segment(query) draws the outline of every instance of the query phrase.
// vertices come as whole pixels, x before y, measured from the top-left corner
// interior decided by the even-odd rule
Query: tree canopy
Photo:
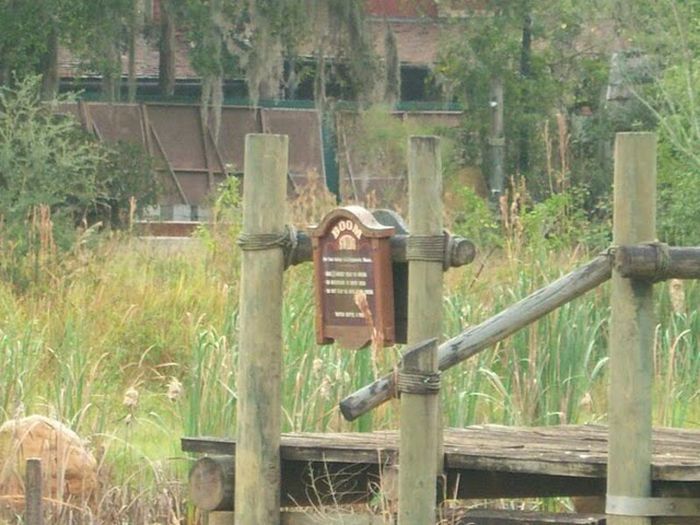
[[[584,188],[586,206],[591,210],[609,189],[610,147],[614,131],[658,129],[662,148],[662,207],[690,227],[672,231],[677,238],[688,238],[700,218],[689,210],[700,210],[700,201],[688,207],[676,188],[683,188],[683,195],[697,195],[700,166],[700,124],[697,89],[700,54],[700,0],[556,0],[483,0],[467,11],[460,0],[443,1],[438,9],[441,18],[429,22],[440,26],[439,59],[430,66],[429,82],[437,87],[445,101],[461,103],[467,117],[460,133],[462,163],[481,166],[489,175],[491,187],[499,195],[508,191],[515,179],[523,178],[535,200],[576,187]],[[100,78],[103,99],[113,101],[123,97],[123,61],[128,62],[128,99],[136,97],[135,52],[137,39],[145,39],[160,55],[160,89],[163,97],[174,95],[176,43],[187,45],[189,63],[201,80],[201,120],[217,137],[226,79],[244,79],[251,101],[294,97],[300,83],[313,81],[313,95],[318,108],[327,108],[329,78],[342,85],[344,95],[361,103],[383,101],[392,105],[400,100],[402,66],[390,20],[384,19],[384,57],[377,56],[375,36],[367,29],[365,0],[160,0],[160,20],[150,17],[154,0],[0,0],[0,85],[11,86],[30,74],[43,73],[42,94],[49,100],[58,92],[58,47],[69,50],[81,69]]]

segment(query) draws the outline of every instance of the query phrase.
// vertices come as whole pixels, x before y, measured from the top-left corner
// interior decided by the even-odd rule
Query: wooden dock
[[[599,425],[540,427],[510,427],[487,425],[446,430],[444,435],[445,475],[438,492],[441,500],[567,496],[602,496],[606,494],[607,428]],[[391,466],[396,464],[398,447],[397,431],[365,433],[283,433],[281,444],[282,470],[282,505],[287,506],[313,506],[364,503],[375,499],[380,486],[387,486],[386,477],[390,477]],[[655,429],[653,439],[654,448],[652,464],[653,491],[655,496],[700,497],[700,430]],[[220,456],[235,456],[235,441],[213,438],[182,438],[182,451]],[[225,503],[217,510],[230,510],[231,504]]]

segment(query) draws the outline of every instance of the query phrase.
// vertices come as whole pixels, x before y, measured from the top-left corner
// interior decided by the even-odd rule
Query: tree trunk
[[[136,65],[136,47],[139,28],[139,0],[132,0],[132,7],[129,22],[129,34],[128,57],[128,102],[135,102],[137,88]]]
[[[170,3],[170,0],[161,0],[160,18],[161,16],[159,55],[159,87],[161,95],[167,97],[173,96],[175,87],[176,75],[175,67],[176,35],[176,30],[174,17]]]
[[[222,18],[222,5],[221,0],[211,0],[209,7],[209,19],[208,24],[205,28],[206,32],[204,41],[204,45],[211,57],[213,67],[209,66],[203,75],[200,107],[202,127],[203,130],[210,129],[215,142],[218,142],[218,138],[221,120],[222,108],[224,95],[223,90],[223,69],[221,64],[222,42],[221,31],[217,21]]]
[[[325,47],[324,43],[325,39],[321,38],[317,49],[316,72],[314,82],[314,98],[317,109],[322,113],[324,112],[326,105],[326,89],[325,54]]]
[[[531,74],[531,56],[532,26],[532,18],[529,12],[524,17],[523,23],[520,64],[520,71],[521,79],[526,82]],[[520,173],[525,173],[529,170],[530,162],[529,150],[530,146],[529,131],[527,124],[522,124],[519,131],[518,146],[518,169]],[[525,90],[526,96],[532,95],[529,90]],[[525,108],[530,104],[525,101]]]
[[[397,46],[395,34],[387,21],[385,32],[385,64],[386,70],[385,85],[384,102],[393,108],[400,100],[401,92],[401,84],[400,61],[398,54]]]
[[[41,95],[43,100],[51,100],[57,96],[59,86],[58,63],[58,32],[55,26],[52,26],[47,39],[47,47],[46,52],[42,58],[40,64],[42,76],[42,80]]]
[[[109,102],[114,102],[119,100],[120,96],[121,68],[121,57],[118,48],[118,43],[115,41],[111,41],[106,44],[107,64],[102,74],[102,99]]]

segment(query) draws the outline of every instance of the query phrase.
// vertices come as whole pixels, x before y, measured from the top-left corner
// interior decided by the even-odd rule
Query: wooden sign
[[[380,224],[369,211],[359,206],[348,206],[331,211],[311,233],[312,239],[315,279],[316,305],[316,331],[318,344],[329,344],[336,341],[343,347],[357,349],[367,346],[375,337],[384,347],[393,344],[395,339],[393,288],[390,241],[394,228]]]

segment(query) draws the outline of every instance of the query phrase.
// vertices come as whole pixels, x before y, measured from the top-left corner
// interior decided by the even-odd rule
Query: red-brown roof
[[[435,0],[366,0],[366,13],[370,16],[393,18],[408,18],[429,17],[434,18],[438,16],[438,8]]]
[[[436,62],[441,32],[445,29],[438,21],[426,20],[421,22],[392,19],[388,23],[395,35],[398,55],[400,62],[404,64],[417,65],[431,65]],[[385,53],[384,47],[385,41],[385,22],[378,20],[369,22],[374,43],[374,48],[379,56],[384,57]]]

